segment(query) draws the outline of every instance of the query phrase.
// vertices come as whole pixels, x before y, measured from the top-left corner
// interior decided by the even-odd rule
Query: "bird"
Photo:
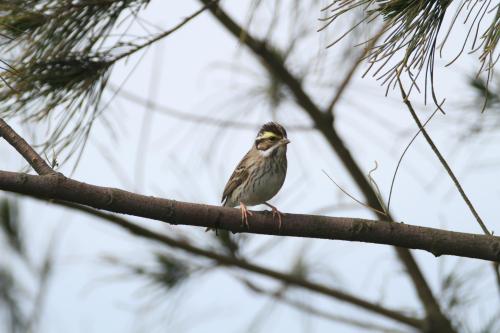
[[[247,206],[253,206],[261,204],[265,204],[272,209],[273,217],[273,221],[278,216],[278,230],[281,230],[282,224],[282,213],[274,206],[267,202],[277,194],[284,183],[287,171],[287,145],[291,142],[287,137],[287,133],[284,127],[276,122],[268,122],[261,127],[250,149],[238,164],[228,181],[224,189],[221,202],[226,207],[235,207],[239,205],[241,211],[242,225],[249,228],[248,217],[254,215],[248,210]]]

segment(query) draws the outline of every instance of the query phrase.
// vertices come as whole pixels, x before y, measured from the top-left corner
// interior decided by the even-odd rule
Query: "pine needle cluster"
[[[434,81],[434,65],[435,55],[438,50],[442,51],[450,34],[456,22],[463,19],[463,24],[468,25],[468,32],[463,41],[462,49],[451,62],[455,61],[464,51],[470,42],[470,51],[480,53],[479,58],[480,64],[478,74],[486,72],[488,79],[492,77],[494,66],[500,55],[496,47],[500,37],[500,5],[484,0],[465,0],[458,4],[456,12],[450,21],[447,31],[443,31],[443,40],[438,40],[446,16],[450,10],[453,0],[336,0],[322,10],[328,14],[322,20],[326,22],[323,29],[345,14],[358,10],[363,12],[362,18],[330,45],[335,44],[349,33],[364,23],[370,23],[380,18],[385,24],[385,32],[382,39],[368,51],[366,57],[370,64],[368,71],[372,71],[373,75],[389,88],[395,86],[401,74],[405,74],[414,82],[417,89],[416,80],[421,74],[425,73],[425,84],[430,83],[433,88]],[[432,94],[435,102],[436,98],[432,89]]]
[[[3,68],[0,86],[0,116],[8,118],[15,116],[25,121],[36,121],[47,120],[49,127],[42,144],[46,148],[51,147],[57,153],[70,145],[75,149],[84,141],[94,120],[99,112],[98,108],[104,88],[114,61],[113,51],[122,45],[120,39],[110,37],[110,32],[118,25],[131,18],[147,4],[150,0],[8,0],[0,2],[0,46]]]

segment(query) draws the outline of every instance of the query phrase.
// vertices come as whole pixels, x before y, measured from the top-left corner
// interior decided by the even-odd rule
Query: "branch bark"
[[[269,212],[257,213],[252,217],[249,230],[241,225],[241,216],[238,209],[184,202],[141,195],[119,189],[92,185],[77,181],[58,174],[37,176],[14,172],[0,171],[0,189],[7,191],[44,198],[72,202],[112,212],[147,218],[178,225],[187,225],[228,230],[235,233],[244,232],[260,234],[354,241],[393,245],[401,247],[425,250],[435,255],[453,255],[500,262],[500,237],[462,233],[409,225],[402,223],[382,223],[378,221],[365,219],[294,214],[286,214],[283,227],[280,233],[276,223]]]
[[[2,137],[22,155],[25,160],[29,163],[38,174],[43,175],[54,173],[53,169],[49,166],[29,144],[20,136],[0,117],[0,137]]]
[[[329,112],[324,112],[316,105],[303,88],[300,80],[295,77],[285,66],[279,57],[263,42],[255,38],[238,24],[219,6],[213,6],[208,9],[216,19],[238,40],[245,45],[266,64],[266,68],[290,90],[296,101],[311,118],[317,128],[336,153],[350,175],[362,192],[366,199],[368,205],[379,210],[383,210],[376,193],[339,135],[333,125],[333,115]],[[405,267],[415,287],[417,293],[426,311],[429,330],[443,332],[455,332],[448,318],[442,313],[439,305],[434,296],[428,283],[410,251],[402,248],[396,248],[397,255]],[[379,220],[387,220],[385,216],[378,214]],[[200,0],[203,4],[209,4],[210,0]],[[389,220],[395,221],[389,214]]]

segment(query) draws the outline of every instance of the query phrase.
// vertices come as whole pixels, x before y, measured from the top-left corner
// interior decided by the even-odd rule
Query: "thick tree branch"
[[[266,68],[290,90],[296,101],[311,118],[316,126],[336,153],[346,169],[360,189],[365,197],[368,205],[383,211],[376,193],[332,124],[334,119],[331,113],[322,111],[312,100],[302,87],[301,81],[294,76],[285,66],[280,58],[263,42],[258,40],[239,25],[220,7],[210,7],[209,10],[218,21],[236,38],[247,47],[266,64]],[[443,333],[450,332],[455,332],[449,320],[443,314],[428,284],[410,251],[400,248],[396,248],[397,255],[405,267],[415,287],[417,293],[426,311],[430,330],[439,331]],[[384,216],[379,214],[378,218],[382,220],[394,220],[391,216]],[[203,4],[209,4],[210,0],[200,0]]]
[[[174,248],[183,250],[187,252],[195,255],[213,260],[219,264],[224,266],[235,267],[274,279],[280,281],[285,284],[301,288],[354,305],[368,311],[394,320],[401,323],[423,330],[425,325],[422,320],[405,315],[399,312],[385,308],[381,305],[369,302],[363,299],[332,287],[327,286],[306,280],[298,276],[280,272],[251,263],[245,260],[234,257],[221,254],[195,246],[183,240],[178,240],[169,236],[152,231],[117,215],[107,213],[88,207],[71,203],[59,201],[54,201],[55,204],[73,209],[98,217],[122,228],[137,236],[155,241]]]
[[[0,137],[2,137],[21,154],[26,161],[30,164],[37,173],[41,175],[50,174],[54,172],[52,168],[48,165],[24,139],[20,136],[0,117]]]
[[[451,255],[495,261],[500,261],[500,237],[470,234],[409,225],[402,223],[382,223],[378,221],[354,218],[332,217],[296,214],[286,214],[283,229],[279,233],[277,223],[273,222],[272,214],[266,213],[255,214],[251,219],[250,230],[241,225],[241,216],[238,209],[190,203],[141,195],[118,189],[91,185],[68,178],[60,174],[37,176],[20,173],[0,171],[0,189],[7,191],[50,199],[67,201],[113,212],[137,216],[174,224],[223,229],[235,232],[246,232],[260,234],[355,241],[394,245],[401,247],[425,250],[435,255]]]

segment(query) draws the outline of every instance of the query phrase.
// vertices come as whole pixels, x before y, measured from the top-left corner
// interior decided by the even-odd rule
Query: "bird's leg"
[[[281,231],[282,225],[282,217],[283,213],[282,213],[274,206],[266,202],[263,203],[272,209],[273,222],[274,221],[276,214],[278,217],[278,230]]]
[[[248,217],[249,215],[252,216],[253,214],[252,212],[248,210],[248,209],[244,203],[240,202],[240,206],[242,219],[242,224],[248,228],[249,229]]]

